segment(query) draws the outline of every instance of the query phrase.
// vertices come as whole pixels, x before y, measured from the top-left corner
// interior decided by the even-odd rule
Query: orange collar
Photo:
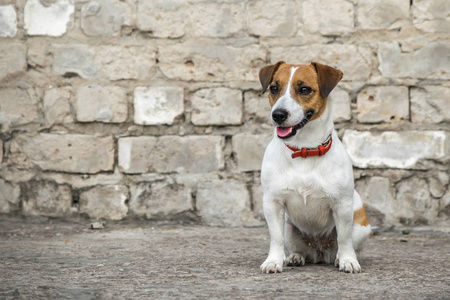
[[[292,155],[291,156],[293,159],[300,156],[300,157],[305,158],[309,156],[322,156],[326,154],[329,150],[331,148],[332,142],[332,135],[330,134],[326,140],[320,145],[316,148],[303,148],[299,149],[285,144],[289,149],[293,151]]]

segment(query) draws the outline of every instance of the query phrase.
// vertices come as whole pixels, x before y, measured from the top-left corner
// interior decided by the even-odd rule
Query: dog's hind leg
[[[307,256],[307,246],[304,241],[303,236],[299,229],[290,222],[286,220],[285,225],[285,251],[287,255],[286,262],[285,260],[286,265],[291,266],[304,266]]]

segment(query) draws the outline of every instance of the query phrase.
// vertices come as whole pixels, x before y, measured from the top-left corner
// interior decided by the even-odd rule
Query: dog
[[[259,73],[263,93],[269,88],[268,96],[271,107],[271,122],[276,127],[274,136],[266,149],[262,163],[261,178],[263,193],[263,209],[270,235],[270,248],[268,256],[259,269],[264,273],[273,273],[282,272],[284,265],[304,266],[306,262],[335,264],[341,272],[358,273],[362,271],[357,256],[370,233],[371,229],[361,198],[354,188],[354,180],[351,160],[335,131],[331,115],[331,102],[326,99],[344,75],[342,71],[313,61],[310,65],[289,65],[282,61],[275,64],[263,67]]]

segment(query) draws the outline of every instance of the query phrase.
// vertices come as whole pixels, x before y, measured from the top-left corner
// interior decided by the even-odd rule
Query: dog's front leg
[[[283,271],[283,264],[285,259],[284,244],[284,238],[285,208],[284,204],[279,201],[275,199],[264,196],[263,208],[265,217],[268,224],[270,236],[270,246],[269,255],[260,268],[263,273],[275,273]]]
[[[361,268],[356,256],[352,241],[353,214],[352,203],[352,198],[347,201],[345,200],[336,207],[333,211],[333,217],[336,225],[337,237],[338,249],[335,262],[335,266],[339,266],[339,270],[350,273],[357,273],[361,272]]]

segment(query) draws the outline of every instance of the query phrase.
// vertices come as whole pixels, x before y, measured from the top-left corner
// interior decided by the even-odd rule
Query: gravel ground
[[[108,223],[104,229],[95,230],[89,229],[89,221],[83,220],[64,221],[43,219],[23,219],[0,216],[0,299],[275,299],[297,299],[450,299],[450,234],[437,232],[401,234],[397,233],[382,233],[370,238],[360,258],[363,274],[347,274],[340,272],[332,266],[307,264],[303,267],[289,267],[281,274],[260,274],[259,267],[266,257],[269,244],[268,228],[225,228],[178,225],[160,225],[141,221],[122,223]]]

